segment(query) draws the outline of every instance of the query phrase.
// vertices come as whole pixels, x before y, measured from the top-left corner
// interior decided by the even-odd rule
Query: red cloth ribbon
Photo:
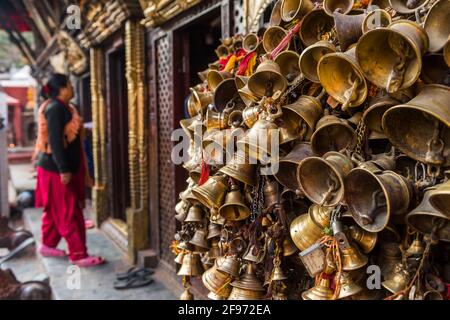
[[[244,57],[239,65],[238,69],[236,73],[238,75],[244,75],[246,70],[247,70],[248,64],[249,62],[256,53],[255,51],[245,54],[247,55]]]
[[[298,32],[301,26],[301,21],[295,25],[295,26],[290,29],[288,33],[282,40],[276,48],[272,50],[272,51],[269,55],[271,59],[275,58],[282,50],[291,40],[294,35],[294,34]]]
[[[202,161],[201,170],[201,174],[199,179],[198,186],[200,186],[206,182],[208,180],[210,172],[210,168],[208,164],[203,160]]]
[[[219,71],[222,71],[225,67],[227,64],[229,60],[233,54],[230,53],[226,58],[220,58],[218,62],[220,66],[219,69]]]

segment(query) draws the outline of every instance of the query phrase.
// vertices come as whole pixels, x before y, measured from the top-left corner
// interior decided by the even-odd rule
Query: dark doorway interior
[[[106,61],[107,81],[108,115],[108,127],[107,144],[109,157],[109,182],[111,186],[111,217],[117,219],[126,220],[126,209],[130,202],[129,192],[128,159],[128,119],[127,96],[127,88],[125,74],[125,50],[122,46],[112,51],[107,53]]]

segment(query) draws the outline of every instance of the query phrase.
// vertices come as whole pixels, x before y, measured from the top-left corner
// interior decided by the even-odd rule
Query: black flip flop
[[[114,288],[118,290],[137,288],[146,286],[152,283],[153,281],[154,280],[150,277],[146,276],[136,276],[136,277],[125,279],[127,280],[115,281],[114,284]]]
[[[124,280],[132,278],[138,276],[148,276],[154,274],[154,270],[151,270],[153,269],[143,267],[143,268],[132,267],[127,271],[123,273],[120,273],[116,274],[116,278],[119,280]]]
[[[0,257],[0,265],[2,264],[13,257],[21,251],[27,247],[35,242],[34,238],[29,238],[25,240],[22,243],[12,250],[8,252],[9,253],[4,256]]]

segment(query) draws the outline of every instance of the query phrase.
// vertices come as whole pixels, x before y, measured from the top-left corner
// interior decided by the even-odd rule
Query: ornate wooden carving
[[[145,18],[143,22],[146,27],[154,27],[160,25],[169,20],[173,18],[182,12],[188,9],[201,2],[201,0],[177,0],[173,1],[169,0],[140,0],[140,1]]]

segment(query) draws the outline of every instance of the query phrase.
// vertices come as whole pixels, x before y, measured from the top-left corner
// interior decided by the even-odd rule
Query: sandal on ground
[[[128,270],[127,272],[121,273],[116,274],[116,278],[119,280],[123,280],[134,277],[139,276],[148,276],[154,274],[154,270],[153,270],[149,268],[142,267],[142,268],[133,267],[129,269]]]
[[[87,229],[91,229],[95,227],[95,225],[93,221],[89,219],[85,219],[85,228]]]
[[[82,259],[76,260],[71,260],[71,263],[80,267],[87,267],[100,265],[104,263],[106,263],[105,262],[104,258],[97,256],[89,256],[87,257]]]
[[[67,253],[63,250],[46,246],[42,244],[40,247],[39,252],[42,256],[49,257],[63,257],[67,256]]]
[[[114,284],[114,288],[118,290],[136,288],[142,287],[150,284],[154,281],[151,277],[147,276],[135,276],[137,277],[128,278],[125,280],[119,281],[115,281]]]

